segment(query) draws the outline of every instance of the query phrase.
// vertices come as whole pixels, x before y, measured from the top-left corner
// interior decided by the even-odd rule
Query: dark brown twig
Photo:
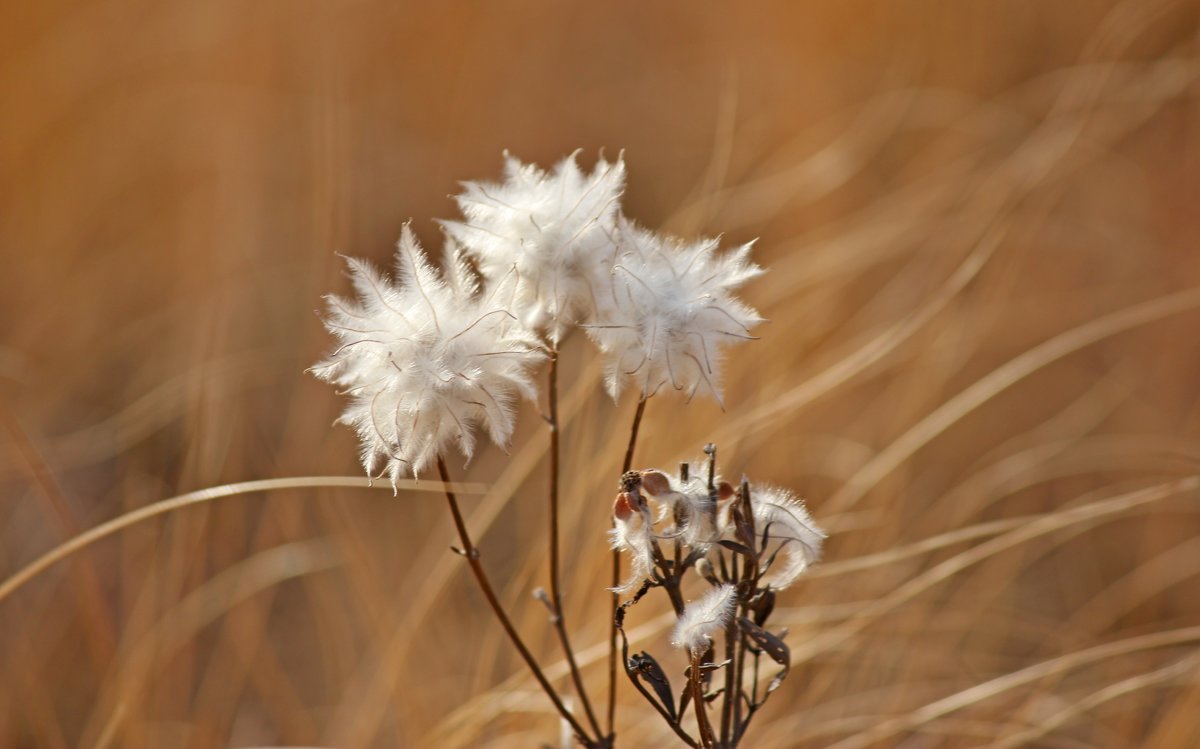
[[[509,619],[495,593],[481,563],[479,550],[473,543],[454,494],[450,488],[451,480],[443,458],[439,455],[437,461],[440,476],[445,486],[445,494],[462,547],[461,554],[467,562],[483,595],[511,641],[540,685],[564,720],[568,723],[579,740],[588,748],[597,745],[565,705],[546,677]]]
[[[689,671],[689,678],[692,695],[692,700],[699,730],[701,746],[705,749],[711,749],[714,745],[714,739],[711,726],[707,716],[707,706],[704,698],[700,675],[701,658],[693,653],[691,657],[691,665]]]
[[[730,746],[731,730],[735,730],[731,723],[734,713],[734,703],[741,697],[735,690],[734,672],[740,667],[737,658],[736,647],[738,634],[737,623],[733,616],[725,628],[725,653],[726,663],[725,682],[722,706],[720,731],[722,746],[726,747]]]

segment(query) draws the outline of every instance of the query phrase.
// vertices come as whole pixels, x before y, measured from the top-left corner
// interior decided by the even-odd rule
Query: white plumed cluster
[[[615,400],[628,379],[645,399],[665,386],[687,393],[689,399],[701,391],[721,403],[720,374],[721,349],[726,343],[752,339],[750,329],[763,320],[755,310],[742,303],[732,294],[746,282],[764,272],[749,260],[750,243],[725,254],[718,253],[718,240],[705,238],[689,242],[649,231],[622,217],[618,227],[618,251],[612,267],[610,294],[599,306],[596,321],[584,327],[606,356],[606,386]]]
[[[464,192],[455,198],[466,220],[442,222],[446,231],[475,262],[484,278],[493,283],[512,276],[512,306],[525,325],[557,342],[574,324],[594,317],[597,300],[607,295],[608,275],[613,263],[615,231],[625,179],[625,166],[622,159],[612,163],[600,159],[591,174],[582,173],[572,154],[548,173],[506,155],[505,178],[501,183],[465,182]]]
[[[713,588],[700,599],[687,605],[678,620],[672,634],[671,641],[676,647],[687,650],[694,658],[702,656],[712,643],[712,636],[723,629],[728,623],[733,614],[737,601],[736,588],[730,584],[725,584]]]
[[[616,398],[625,379],[633,377],[644,399],[666,384],[689,395],[705,391],[720,401],[719,376],[720,349],[727,341],[745,339],[760,317],[731,295],[743,283],[762,271],[748,260],[749,244],[721,256],[715,240],[683,241],[638,228],[620,213],[626,165],[600,159],[590,173],[580,169],[573,154],[547,172],[507,155],[502,182],[466,182],[456,198],[463,220],[442,221],[450,263],[441,275],[431,267],[408,227],[404,228],[397,252],[397,278],[394,284],[360,261],[348,261],[359,300],[330,299],[327,326],[341,345],[312,371],[342,388],[353,399],[340,420],[354,428],[362,440],[362,461],[369,475],[417,475],[454,443],[469,458],[475,446],[474,428],[484,427],[494,442],[504,444],[512,434],[516,395],[535,396],[532,371],[575,325],[584,325],[606,358],[609,392]]]
[[[501,285],[483,293],[460,258],[453,258],[444,279],[429,263],[408,226],[404,228],[396,251],[396,281],[388,280],[363,261],[347,260],[358,300],[328,297],[329,312],[325,325],[341,344],[328,358],[311,369],[316,376],[340,387],[352,400],[339,420],[355,429],[362,443],[361,458],[368,475],[387,475],[394,485],[403,474],[418,475],[453,443],[469,458],[475,446],[474,429],[481,425],[496,444],[506,444],[514,429],[514,403],[518,394],[533,398],[532,370],[545,357],[536,338],[513,321],[511,313],[499,301],[506,291]]]

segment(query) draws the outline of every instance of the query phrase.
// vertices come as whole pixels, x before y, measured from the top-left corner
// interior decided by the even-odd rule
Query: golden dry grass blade
[[[231,496],[296,488],[338,487],[347,488],[371,488],[364,477],[319,476],[315,477],[295,477],[249,481],[207,488],[187,493],[158,502],[120,516],[88,530],[50,550],[0,583],[0,602],[43,571],[84,548],[98,541],[144,521],[184,508]],[[430,481],[402,481],[397,483],[397,488],[407,491],[442,492],[442,483]],[[456,484],[455,489],[465,494],[478,494],[486,491],[486,487],[475,484]],[[392,487],[380,484],[372,488],[392,490]]]
[[[861,749],[899,733],[917,728],[942,716],[965,708],[1004,692],[1038,680],[1050,675],[1096,662],[1146,650],[1194,643],[1200,639],[1200,626],[1138,636],[1064,655],[988,681],[938,701],[906,715],[881,721],[873,728],[829,745],[829,749]],[[1194,657],[1184,660],[1189,669],[1194,666]]]
[[[843,512],[857,504],[865,494],[918,450],[957,422],[1005,389],[1058,360],[1097,342],[1167,317],[1192,311],[1200,307],[1200,288],[1194,288],[1148,301],[1104,316],[1061,334],[1007,362],[967,388],[919,421],[877,455],[825,503],[824,507],[831,512]]]

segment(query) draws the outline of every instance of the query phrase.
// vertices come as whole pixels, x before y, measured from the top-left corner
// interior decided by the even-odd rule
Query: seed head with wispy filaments
[[[729,583],[714,588],[697,601],[688,604],[678,619],[671,638],[672,644],[679,648],[688,650],[693,657],[700,657],[710,646],[713,635],[724,628],[733,614],[737,600],[735,587]]]
[[[763,270],[749,260],[750,243],[724,253],[718,252],[719,240],[705,238],[690,242],[649,231],[622,217],[618,229],[618,251],[611,272],[610,296],[599,305],[600,315],[585,328],[605,355],[606,387],[615,400],[628,382],[646,398],[665,386],[686,393],[689,399],[699,392],[709,394],[721,404],[720,370],[722,350],[726,344],[752,339],[751,330],[763,318],[733,295],[745,282],[761,274]]]
[[[659,515],[656,522],[667,521],[671,523],[662,530],[664,537],[680,541],[689,549],[702,550],[716,540],[716,503],[705,482],[698,477],[692,476],[686,481],[662,471],[652,469],[642,472],[642,489],[659,505]]]
[[[573,153],[547,172],[506,155],[503,182],[466,182],[456,200],[465,220],[442,222],[445,231],[459,243],[491,284],[513,276],[511,308],[526,326],[556,342],[576,323],[593,318],[597,298],[605,292],[596,284],[609,284],[607,271],[613,260],[616,221],[625,180],[625,166],[622,158],[612,163],[601,158],[589,175],[580,169]]]
[[[432,267],[407,225],[397,246],[395,281],[387,279],[362,260],[346,259],[358,299],[329,296],[325,325],[341,344],[311,371],[319,378],[339,386],[351,400],[339,420],[355,429],[361,441],[361,459],[369,476],[387,475],[394,484],[404,474],[418,475],[454,443],[468,459],[475,447],[474,429],[482,427],[496,444],[505,445],[513,432],[517,396],[536,397],[531,372],[545,357],[536,338],[518,323],[500,301],[508,291],[501,284],[483,293],[460,256],[453,257],[444,276]]]
[[[771,486],[757,487],[751,489],[751,501],[758,532],[766,537],[772,560],[770,572],[763,581],[776,590],[790,586],[814,563],[820,558],[826,533],[813,520],[804,504],[789,491]]]
[[[630,561],[631,570],[629,576],[614,588],[614,592],[628,592],[634,588],[651,575],[654,566],[653,535],[653,522],[651,514],[644,500],[639,493],[622,491],[617,496],[614,506],[613,528],[609,531],[609,537],[612,548],[626,553]]]

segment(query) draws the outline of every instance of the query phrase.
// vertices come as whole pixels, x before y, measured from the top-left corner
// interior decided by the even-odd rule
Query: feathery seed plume
[[[778,556],[764,582],[774,589],[779,590],[789,586],[813,563],[819,559],[826,534],[812,519],[803,503],[797,500],[792,493],[778,487],[752,487],[751,496],[756,526],[760,534],[766,531],[769,543],[778,542]]]
[[[452,257],[446,281],[429,263],[410,228],[405,225],[396,252],[396,282],[383,277],[369,263],[347,258],[357,300],[328,296],[327,328],[341,345],[311,370],[318,378],[337,385],[352,399],[339,420],[355,429],[362,443],[361,458],[368,476],[386,474],[394,485],[405,472],[416,476],[453,442],[469,459],[475,446],[474,428],[481,425],[496,444],[504,445],[513,432],[515,395],[536,397],[530,371],[545,357],[536,338],[516,322],[500,301],[506,289],[499,285],[482,294],[461,257]]]
[[[527,327],[557,343],[569,327],[593,316],[597,298],[608,293],[601,287],[610,284],[609,273],[615,249],[613,239],[626,174],[623,159],[611,163],[601,158],[590,175],[580,171],[573,154],[559,162],[550,173],[506,155],[503,183],[466,182],[456,199],[465,220],[442,222],[445,230],[475,262],[484,278],[491,283],[512,276],[512,310]]]
[[[730,584],[724,584],[711,590],[700,599],[686,606],[673,631],[671,641],[676,647],[688,650],[693,657],[698,657],[708,649],[713,634],[725,627],[733,613],[736,603],[736,588]]]
[[[707,393],[722,404],[720,385],[721,348],[727,343],[753,339],[749,330],[763,318],[732,295],[735,290],[764,271],[749,260],[750,243],[718,255],[718,239],[702,239],[690,242],[653,233],[622,217],[618,223],[618,252],[612,270],[610,295],[599,302],[597,320],[584,326],[606,358],[606,387],[615,400],[629,379],[644,399],[665,385],[687,393],[689,399],[699,392]]]

